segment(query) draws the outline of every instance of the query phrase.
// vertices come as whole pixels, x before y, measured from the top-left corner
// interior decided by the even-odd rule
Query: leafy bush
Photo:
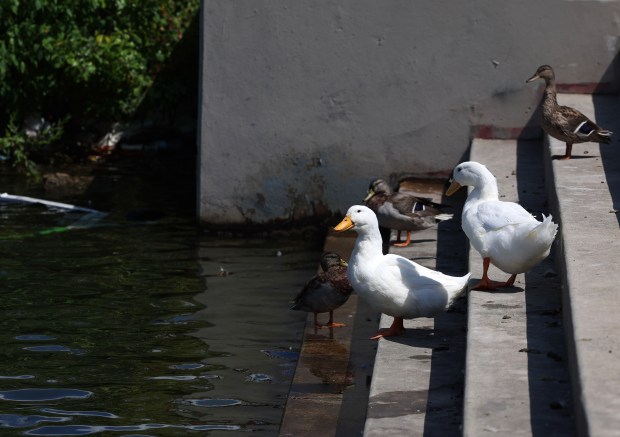
[[[158,73],[166,63],[199,8],[199,0],[1,0],[0,5],[0,102],[0,132],[5,132],[1,148],[6,152],[7,140],[14,138],[14,148],[24,147],[25,141],[15,141],[19,136],[19,127],[28,116],[41,116],[58,130],[62,131],[63,120],[70,118],[75,126],[89,121],[112,122],[128,116],[137,108]],[[8,153],[14,157],[20,153]]]

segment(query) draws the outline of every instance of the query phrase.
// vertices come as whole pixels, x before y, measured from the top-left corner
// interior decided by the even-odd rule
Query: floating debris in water
[[[260,382],[258,383],[267,382],[272,382],[272,377],[266,374],[260,373],[255,373],[251,374],[246,377],[246,381],[251,382]]]
[[[217,276],[221,277],[225,277],[233,274],[233,273],[226,270],[221,266],[220,265],[219,271],[217,275]]]
[[[180,403],[196,406],[206,407],[210,408],[223,407],[229,407],[234,406],[243,405],[242,401],[234,399],[223,399],[212,398],[208,399],[192,399],[180,401]]]
[[[261,352],[271,358],[283,359],[292,360],[297,360],[299,357],[299,352],[293,350],[289,348],[288,350],[280,350],[276,349],[270,350],[261,350]]]

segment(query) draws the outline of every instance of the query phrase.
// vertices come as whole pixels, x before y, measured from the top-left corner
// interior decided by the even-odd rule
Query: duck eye
[[[461,172],[462,169],[461,168],[457,168],[457,172]]]

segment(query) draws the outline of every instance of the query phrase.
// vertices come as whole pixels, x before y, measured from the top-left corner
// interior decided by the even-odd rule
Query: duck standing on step
[[[410,319],[420,317],[433,317],[445,311],[455,299],[465,291],[470,274],[460,277],[453,277],[427,268],[399,255],[382,253],[382,242],[377,217],[373,211],[365,206],[357,205],[350,207],[345,217],[334,229],[340,232],[350,229],[357,231],[357,237],[347,270],[349,281],[358,295],[374,309],[395,318],[388,330],[378,333],[373,339],[398,335],[404,332],[403,319]]]
[[[347,278],[347,263],[336,253],[328,252],[322,255],[320,264],[323,271],[313,277],[309,281],[295,298],[293,304],[290,309],[295,310],[314,312],[314,322],[315,328],[332,327],[341,327],[346,325],[333,322],[333,311],[343,305],[349,298],[353,290]],[[317,313],[329,312],[329,320],[327,324],[323,325],[318,323]]]
[[[473,190],[469,193],[462,212],[462,227],[474,249],[480,253],[483,259],[483,275],[481,281],[471,288],[478,290],[493,290],[497,287],[513,286],[517,274],[525,272],[548,256],[558,228],[549,214],[541,223],[520,205],[513,202],[499,201],[496,179],[486,167],[478,162],[468,161],[457,165],[453,172],[452,183],[446,193],[449,197],[462,186],[472,186]],[[499,283],[492,281],[488,278],[488,268],[491,263],[511,276],[507,282]]]
[[[544,79],[546,86],[542,101],[542,117],[541,126],[547,134],[557,139],[566,143],[565,155],[559,159],[571,159],[572,145],[576,143],[590,142],[609,143],[611,138],[612,132],[603,129],[580,112],[573,108],[565,106],[560,106],[557,101],[556,92],[554,70],[548,65],[544,65],[539,67],[534,75],[525,82],[528,83],[540,79]]]
[[[441,208],[446,206],[404,192],[393,192],[387,182],[382,179],[374,179],[370,184],[364,202],[376,214],[380,226],[398,231],[397,241],[393,246],[406,247],[411,243],[411,232],[426,229],[444,220],[451,219],[453,215],[441,212]],[[400,231],[407,231],[407,238],[405,242],[400,242]]]

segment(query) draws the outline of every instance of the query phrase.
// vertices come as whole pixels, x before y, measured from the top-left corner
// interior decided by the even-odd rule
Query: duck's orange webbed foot
[[[403,323],[403,319],[399,317],[395,317],[390,327],[386,330],[381,331],[371,338],[373,340],[377,340],[383,337],[386,337],[402,335],[405,331],[404,325]]]
[[[314,327],[316,331],[316,329],[329,328],[342,327],[346,326],[346,324],[334,322],[333,319],[333,311],[329,311],[329,320],[326,324],[322,324],[318,322],[317,317],[317,313],[314,313]]]
[[[566,143],[566,147],[564,156],[558,157],[559,160],[569,160],[571,159],[572,149],[572,144],[570,143]]]
[[[318,324],[314,326],[319,329],[326,328],[334,328],[347,326],[347,325],[343,323],[332,322],[330,323],[322,324]]]
[[[406,247],[410,244],[411,240],[411,232],[409,231],[407,231],[407,238],[405,242],[400,242],[400,232],[399,230],[397,242],[393,243],[393,246],[400,247]]]
[[[516,278],[516,274],[513,274],[508,281],[504,282],[498,282],[490,280],[488,277],[484,276],[476,285],[472,286],[471,290],[486,291],[495,291],[499,288],[505,287],[509,287],[513,286]]]

